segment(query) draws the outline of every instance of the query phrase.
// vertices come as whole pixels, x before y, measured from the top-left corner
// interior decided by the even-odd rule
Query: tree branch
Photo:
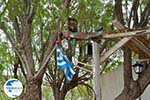
[[[46,65],[48,62],[52,54],[51,53],[53,49],[51,49],[56,47],[54,47],[55,43],[55,42],[57,38],[57,37],[61,32],[61,17],[60,15],[58,19],[58,23],[56,31],[56,33],[52,36],[53,37],[48,40],[49,42],[48,41],[48,46],[50,46],[44,53],[43,55],[46,55],[43,57],[43,61],[42,59],[40,66],[41,64],[39,71],[38,70],[37,74],[35,74],[34,78],[37,79],[41,79],[43,76],[46,70]],[[65,8],[70,7],[68,6],[71,0],[64,0],[63,4],[62,9],[67,9]]]
[[[44,61],[41,66],[38,72],[37,73],[36,75],[35,73],[34,79],[38,79],[42,78],[44,73],[45,73],[46,69],[46,65],[48,62],[53,53],[55,49],[55,47],[54,45],[52,50],[49,51],[51,51],[44,60]]]
[[[133,21],[134,21],[133,27],[137,27],[138,23],[138,13],[137,12],[139,4],[139,0],[134,0],[133,5],[131,9],[130,15],[128,23],[128,27],[130,27],[131,21],[132,16],[133,17]]]
[[[106,39],[102,45],[100,49],[100,55],[106,47],[109,41],[109,39]]]
[[[14,38],[10,36],[5,27],[4,23],[1,22],[0,24],[0,28],[1,28],[8,39],[15,51],[17,56],[18,56],[22,64],[24,71],[27,71],[26,65],[24,61],[22,56],[21,56],[19,48],[16,43],[17,43]]]
[[[123,24],[124,24],[123,14],[122,9],[122,0],[115,0],[115,4],[114,13],[115,20],[116,19]]]
[[[132,74],[132,65],[131,54],[131,50],[125,47],[123,48],[124,54],[124,64],[123,62],[124,66],[123,64],[124,68],[123,66],[124,70],[124,86],[125,88],[129,88],[130,87],[130,83],[132,79],[133,81]]]
[[[17,42],[20,42],[21,38],[20,40],[20,35],[21,33],[20,32],[19,25],[17,17],[15,17],[13,24],[14,29],[16,33],[16,36]]]
[[[143,11],[141,16],[142,16],[140,21],[139,26],[142,27],[146,26],[148,22],[148,16],[150,16],[150,8],[149,4],[150,6],[150,1],[148,1],[148,2],[144,10],[145,11]]]

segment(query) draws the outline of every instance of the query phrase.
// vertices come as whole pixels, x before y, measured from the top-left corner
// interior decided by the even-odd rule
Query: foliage
[[[72,89],[74,90],[69,91],[67,95],[65,100],[76,100],[74,99],[78,100],[82,100],[86,99],[87,100],[91,100],[93,97],[93,91],[88,88],[88,87],[82,85],[78,86],[79,87]]]
[[[0,51],[1,49],[0,53],[1,51],[0,56],[0,76],[6,75],[7,70],[9,74],[12,73],[8,71],[11,71],[11,66],[13,66],[13,61],[14,59],[11,46],[10,45],[5,37],[6,36],[0,36]],[[3,79],[3,77],[0,77],[0,79]]]
[[[90,1],[92,0],[71,0],[71,3],[68,9],[62,9],[62,1],[60,0],[35,0],[29,1],[30,5],[26,4],[25,0],[4,0],[0,2],[2,5],[0,8],[0,22],[4,22],[5,25],[8,32],[12,38],[16,41],[17,41],[16,30],[14,28],[14,21],[17,20],[19,24],[18,27],[20,28],[22,27],[20,17],[22,17],[22,15],[30,15],[35,8],[35,10],[34,15],[31,27],[32,44],[33,60],[34,58],[35,68],[36,69],[35,74],[40,68],[40,62],[44,59],[40,59],[42,54],[46,52],[50,45],[47,45],[49,41],[46,41],[54,34],[55,34],[58,27],[58,20],[60,16],[61,18],[62,24],[61,31],[63,31],[67,29],[66,22],[68,17],[71,16],[77,19],[78,23],[79,31],[83,32],[87,31],[90,32],[94,31],[100,27],[101,26],[106,30],[110,29],[112,18],[113,20],[113,2],[109,2],[105,3],[98,0]],[[14,50],[8,41],[0,41],[0,51],[1,49],[0,58],[0,74],[2,75],[3,70],[8,70],[7,65],[11,69],[11,73],[13,68],[12,66],[16,60],[14,53],[15,50]],[[76,88],[69,93],[70,95],[74,95],[73,99],[80,96],[84,98],[88,97],[89,93],[91,95],[91,92],[87,92],[87,90],[90,91],[84,86],[78,86],[80,87]],[[54,55],[48,64],[48,70],[47,72],[54,75],[56,79],[60,77],[64,77],[61,71],[56,70],[55,56],[54,58]],[[45,91],[49,90],[49,92],[53,92],[47,88],[44,85],[43,90],[43,96],[47,98],[51,97],[51,93],[45,92]],[[116,64],[116,62],[111,64],[108,68],[111,68],[119,65],[120,64],[119,60]],[[85,41],[80,41],[82,42],[78,42],[79,46],[82,47],[82,51],[84,51],[83,44],[85,44]],[[84,58],[85,55],[81,53],[82,57],[80,55],[79,60],[83,61],[85,57]],[[80,71],[80,76],[84,75],[85,73],[84,71]],[[15,41],[14,46],[18,45],[19,44]],[[114,44],[112,42],[112,44],[110,47]],[[92,98],[90,95],[89,98]],[[65,51],[68,53],[70,52]],[[106,72],[108,71],[107,69]]]

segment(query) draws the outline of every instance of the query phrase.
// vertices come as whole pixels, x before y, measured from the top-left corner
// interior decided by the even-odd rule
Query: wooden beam
[[[130,41],[132,42],[143,52],[147,55],[148,55],[149,59],[150,57],[150,49],[147,48],[142,42],[135,38]]]
[[[132,37],[125,37],[122,39],[117,43],[109,50],[101,56],[100,63],[102,63],[110,56],[117,50],[127,43],[128,41],[132,39]]]
[[[112,23],[117,29],[121,31],[125,31],[127,29],[117,20],[113,20]]]
[[[138,59],[134,61],[143,62],[150,62],[150,59]]]
[[[117,38],[124,37],[135,36],[139,36],[147,34],[150,34],[150,30],[143,30],[139,31],[134,31],[121,33],[111,34],[105,34],[101,37],[105,39],[106,38]]]
[[[94,73],[90,70],[79,66],[74,66],[82,70],[89,72],[93,74]]]

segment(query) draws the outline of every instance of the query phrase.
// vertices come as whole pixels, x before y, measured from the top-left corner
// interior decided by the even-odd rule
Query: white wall
[[[123,87],[123,67],[120,67],[116,69],[111,72],[110,72],[106,74],[102,75],[101,80],[102,96],[102,100],[114,100],[116,96],[117,97],[122,91]],[[142,95],[141,100],[150,100],[150,86],[149,86]],[[135,74],[134,77],[136,77]]]

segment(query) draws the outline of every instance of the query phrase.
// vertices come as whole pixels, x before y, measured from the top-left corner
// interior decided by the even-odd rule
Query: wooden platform
[[[126,30],[126,28],[118,22],[117,21],[113,21],[113,23],[117,28],[120,32],[121,31],[120,33],[110,34],[103,34],[102,38],[105,39],[113,39],[117,41],[117,43],[115,45],[102,55],[101,56],[101,63],[102,63],[111,55],[117,50],[123,46],[125,46],[129,48],[134,52],[140,55],[140,58],[145,59],[150,59],[150,28],[137,30]]]

